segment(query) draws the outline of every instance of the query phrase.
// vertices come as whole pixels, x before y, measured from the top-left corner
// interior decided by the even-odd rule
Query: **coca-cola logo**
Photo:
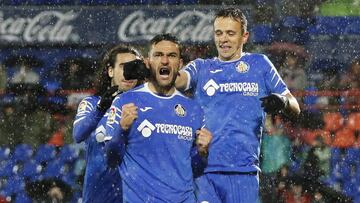
[[[30,42],[46,42],[44,41],[60,43],[61,42],[78,42],[80,38],[78,34],[74,33],[74,27],[70,23],[78,16],[75,12],[71,11],[64,13],[57,11],[43,11],[39,13],[33,17],[11,17],[5,18],[4,13],[0,10],[0,40],[4,40],[10,42],[17,42],[21,41]]]
[[[149,40],[153,37],[158,34],[165,33],[173,33],[182,41],[203,42],[207,42],[212,40],[213,34],[213,29],[212,25],[213,13],[211,12],[207,14],[199,11],[184,11],[172,18],[160,17],[158,18],[146,15],[144,11],[139,10],[134,12],[129,15],[124,19],[119,27],[118,32],[118,36],[121,41],[128,42],[136,41],[141,40]]]

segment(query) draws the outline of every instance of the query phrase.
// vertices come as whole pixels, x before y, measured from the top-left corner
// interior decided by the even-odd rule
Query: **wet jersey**
[[[183,69],[188,76],[188,80],[187,89],[194,91],[194,99],[202,106],[206,118],[205,124],[209,130],[213,133],[213,137],[209,152],[208,165],[204,172],[224,171],[227,172],[250,172],[259,170],[259,155],[261,138],[265,119],[265,115],[259,99],[272,93],[278,93],[283,95],[289,92],[289,91],[273,65],[266,56],[259,54],[244,53],[239,60],[229,61],[222,61],[217,58],[202,60],[204,59],[197,59],[189,64]]]
[[[106,164],[103,139],[106,133],[105,128],[107,118],[107,114],[103,115],[103,113],[98,111],[96,107],[100,97],[96,96],[91,96],[85,98],[80,102],[75,120],[73,126],[73,137],[78,142],[84,141],[86,148],[86,165],[83,189],[83,202],[122,202],[122,187],[120,175],[117,170],[108,168]]]
[[[186,97],[176,90],[171,96],[161,96],[153,93],[148,87],[148,83],[145,84],[133,90],[116,97],[110,109],[106,128],[108,135],[114,139],[114,136],[124,136],[125,140],[125,152],[119,168],[123,181],[124,201],[129,202],[195,202],[193,183],[193,175],[191,165],[191,154],[194,144],[196,130],[202,128],[203,118],[203,113],[201,107],[192,100]],[[138,117],[134,122],[128,132],[124,133],[119,124],[121,117],[121,109],[123,105],[129,103],[134,103],[138,108]]]

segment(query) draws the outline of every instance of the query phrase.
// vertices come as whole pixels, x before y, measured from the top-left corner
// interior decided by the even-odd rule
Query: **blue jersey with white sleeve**
[[[122,202],[122,185],[120,176],[117,170],[108,168],[106,164],[104,148],[104,138],[106,134],[106,129],[105,127],[108,113],[105,114],[97,110],[96,106],[101,97],[97,96],[90,96],[83,99],[79,104],[73,127],[73,136],[76,142],[85,142],[86,150],[86,165],[83,188],[83,202],[89,202],[94,203],[99,202]]]
[[[210,147],[208,159],[208,165],[204,172],[250,172],[259,171],[259,157],[261,138],[265,119],[265,115],[259,99],[272,93],[277,93],[283,95],[287,94],[289,91],[273,65],[267,57],[261,54],[243,53],[240,59],[232,61],[222,61],[217,58],[202,60],[204,59],[197,59],[189,64],[183,69],[188,76],[188,80],[187,89],[194,91],[194,99],[202,106],[206,118],[205,123],[207,127],[213,134],[213,138]]]
[[[171,96],[163,96],[157,95],[150,91],[147,82],[137,88],[117,96],[114,100],[108,117],[106,130],[108,135],[114,139],[115,136],[124,136],[125,140],[125,150],[122,161],[119,168],[123,182],[123,196],[125,202],[195,202],[193,182],[193,175],[191,165],[191,154],[194,144],[196,130],[201,128],[203,123],[203,113],[201,107],[192,100],[186,97],[176,90]],[[138,117],[127,132],[123,132],[119,124],[121,117],[121,107],[128,103],[134,103],[138,108]]]

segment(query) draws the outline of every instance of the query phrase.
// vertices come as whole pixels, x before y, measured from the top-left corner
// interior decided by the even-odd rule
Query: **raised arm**
[[[96,104],[98,100],[94,97],[87,97],[80,102],[75,119],[73,123],[73,133],[72,131],[73,138],[76,143],[79,143],[85,140],[90,136],[91,132],[95,130],[99,121],[100,121],[104,114],[105,113],[101,111],[96,108]]]
[[[187,87],[188,80],[188,76],[186,72],[182,70],[181,69],[178,73],[175,83],[175,87],[179,90],[181,91],[185,91]]]

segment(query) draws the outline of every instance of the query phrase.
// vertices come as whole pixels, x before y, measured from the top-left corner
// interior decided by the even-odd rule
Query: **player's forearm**
[[[123,156],[125,149],[125,144],[123,136],[119,135],[112,137],[112,139],[105,143],[105,150],[107,158],[107,163],[110,168],[116,168],[122,161]]]
[[[94,111],[86,115],[83,119],[79,118],[80,119],[75,120],[73,127],[73,133],[72,131],[73,138],[76,143],[79,143],[85,140],[90,136],[91,132],[95,130],[98,123],[101,119],[104,113],[97,110]]]
[[[188,77],[185,71],[179,71],[175,82],[175,86],[178,90],[183,91],[185,91],[187,87],[187,77]]]

